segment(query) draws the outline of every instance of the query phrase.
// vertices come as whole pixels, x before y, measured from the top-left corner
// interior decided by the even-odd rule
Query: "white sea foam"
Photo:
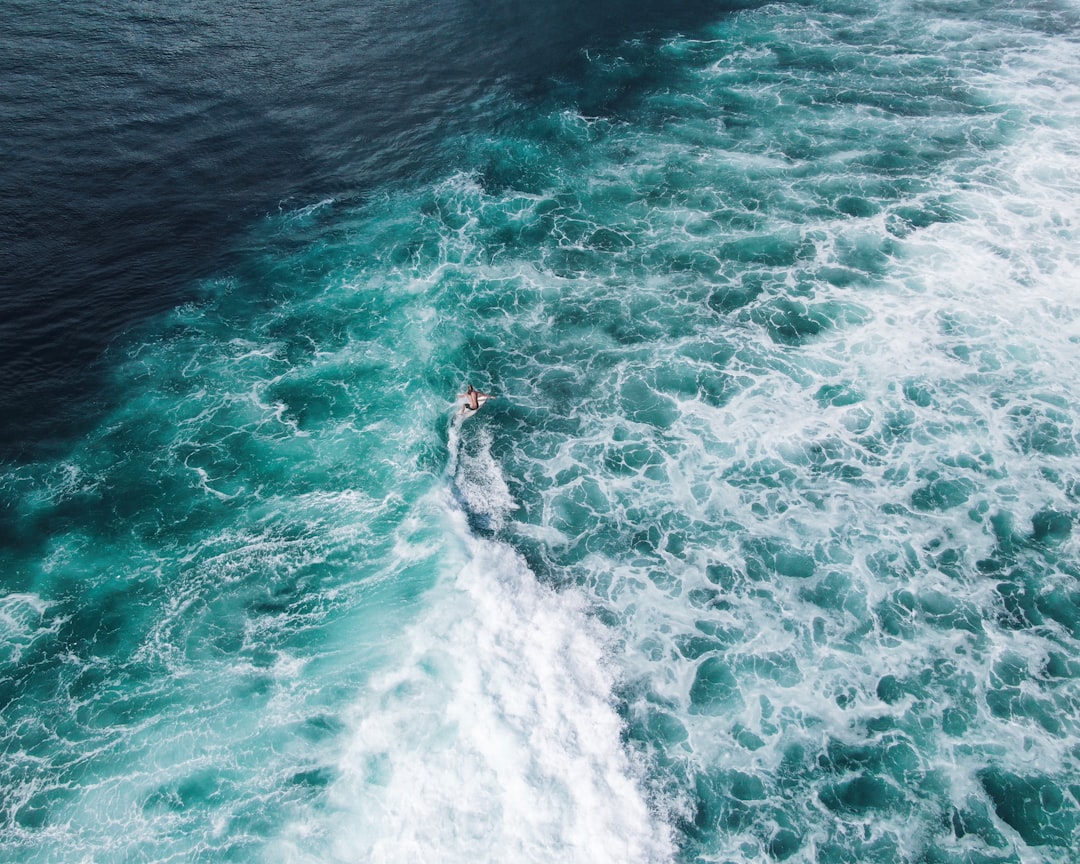
[[[455,487],[468,514],[482,523],[484,528],[494,532],[501,530],[507,518],[517,507],[494,457],[491,452],[492,436],[488,428],[482,428],[453,461]]]
[[[543,479],[538,516],[509,530],[560,551],[587,549],[568,569],[618,621],[620,677],[643,695],[632,716],[662,710],[686,727],[689,771],[705,777],[736,768],[772,785],[793,744],[824,754],[832,742],[878,746],[867,723],[894,729],[895,744],[918,752],[908,781],[957,767],[947,799],[961,809],[971,794],[986,802],[977,776],[990,759],[1020,772],[1051,772],[1067,758],[1076,733],[1048,733],[1034,716],[1000,716],[988,708],[1001,658],[1016,650],[1033,678],[1053,645],[1073,637],[1053,621],[1042,632],[1006,633],[994,624],[998,582],[978,575],[975,563],[994,557],[999,542],[987,516],[1004,509],[1026,534],[1041,507],[1071,512],[1076,459],[1058,456],[1076,445],[1075,421],[1058,417],[1058,436],[1035,457],[1023,451],[1040,416],[1078,400],[1077,316],[1069,300],[1078,280],[1075,128],[1072,59],[1063,40],[1047,52],[1024,51],[998,79],[971,81],[1025,107],[1072,120],[1025,127],[1023,139],[995,151],[992,170],[970,170],[970,156],[943,167],[930,189],[902,202],[929,207],[944,199],[943,217],[893,240],[888,208],[862,219],[820,219],[802,230],[813,239],[813,258],[802,258],[776,290],[803,289],[800,312],[831,302],[850,313],[790,350],[779,344],[753,304],[721,326],[696,325],[682,343],[623,347],[584,323],[558,327],[559,302],[546,296],[553,357],[526,363],[518,383],[536,405],[565,382],[585,397],[571,401],[574,434],[512,449],[517,465]],[[676,355],[697,342],[734,345],[729,371],[741,384],[727,402],[713,406],[677,383],[692,366]],[[655,208],[627,235],[629,243],[687,241],[705,211]],[[624,286],[593,273],[562,286],[586,308],[623,309],[627,328],[649,320],[626,303]],[[970,685],[977,708],[962,742],[947,734],[911,742],[923,723],[942,724],[946,689]],[[719,656],[736,673],[734,693],[722,710],[695,704],[691,694],[704,663]],[[817,799],[837,780],[806,759],[807,799],[793,805],[778,794],[768,803],[798,813],[804,827],[833,820]],[[843,124],[881,123],[883,135],[947,134],[943,120],[868,112]],[[856,276],[844,253],[889,248],[868,288],[855,292],[838,275]],[[741,860],[762,853],[762,831],[730,831],[717,839],[724,853]],[[761,557],[755,542],[779,543],[790,560],[769,576],[747,575],[748,560]],[[575,216],[555,220],[559,248],[585,251],[581,238],[598,225]],[[723,157],[744,169],[786,175],[790,164],[763,152],[736,153]],[[639,540],[644,554],[573,533],[575,507],[583,524]],[[638,189],[654,166],[630,164],[599,169],[612,184]],[[635,283],[637,305],[655,289],[660,306],[674,317],[672,280]],[[880,813],[859,821],[877,837],[906,835],[900,820]],[[666,148],[638,147],[650,160],[695,162],[693,155],[667,141]],[[933,682],[931,693],[891,693],[887,682],[922,676]],[[852,172],[872,151],[851,149],[822,161]],[[939,478],[957,484],[958,498],[938,502],[927,492]],[[836,384],[852,390],[851,401],[831,404],[817,393]],[[931,842],[934,825],[919,820],[911,851]],[[805,852],[829,840],[828,830],[807,828]],[[705,578],[708,566],[728,565],[735,582]],[[1053,714],[1074,697],[1036,694]],[[721,630],[705,654],[687,644]],[[1076,558],[1075,534],[1064,539],[1060,554]],[[1049,572],[1044,585],[1071,584],[1069,575]]]
[[[49,634],[54,634],[62,623],[62,619],[58,617],[48,617],[47,613],[52,603],[35,594],[27,593],[12,593],[0,597],[0,664],[18,663],[24,652],[38,639]]]
[[[616,862],[669,861],[674,853],[667,827],[650,809],[640,788],[638,772],[621,745],[621,721],[612,704],[613,677],[607,666],[602,632],[589,617],[578,592],[557,593],[540,585],[520,555],[502,542],[472,536],[462,510],[444,492],[423,507],[431,518],[440,518],[450,538],[441,566],[446,578],[426,597],[428,610],[398,641],[399,654],[369,681],[365,694],[349,711],[349,740],[324,814],[309,813],[289,828],[271,853],[275,861],[467,861],[482,860]],[[506,492],[488,477],[463,494],[467,506],[482,505],[488,514],[506,506]],[[489,454],[471,466],[462,458],[458,471],[498,472]],[[475,489],[499,487],[493,496]]]

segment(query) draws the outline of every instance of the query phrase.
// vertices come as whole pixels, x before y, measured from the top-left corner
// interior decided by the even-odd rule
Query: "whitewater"
[[[397,179],[362,195],[328,196],[266,215],[247,233],[233,267],[198,282],[195,297],[116,338],[105,355],[111,409],[61,455],[0,463],[0,852],[10,861],[529,862],[1072,862],[1080,845],[1080,561],[1075,527],[1080,495],[1080,10],[1070,3],[896,3],[870,12],[853,3],[768,4],[726,11],[693,32],[650,32],[584,53],[581,78],[553,77],[538,95],[496,85],[470,103],[468,125],[448,133],[431,179]],[[465,420],[453,398],[468,382],[499,397]]]

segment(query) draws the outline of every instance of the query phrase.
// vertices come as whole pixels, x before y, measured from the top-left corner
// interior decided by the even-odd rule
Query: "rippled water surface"
[[[825,2],[679,10],[674,22],[648,8],[601,9],[558,57],[525,53],[528,75],[508,65],[455,90],[447,121],[403,121],[363,175],[343,156],[326,190],[282,166],[280,209],[230,230],[227,253],[154,306],[97,354],[89,416],[48,450],[21,449],[0,466],[0,848],[10,860],[104,861],[1069,862],[1080,844],[1080,571],[1074,530],[1080,492],[1080,245],[1080,11],[1071,3],[893,4],[883,11]],[[467,420],[452,401],[468,381],[499,397]]]

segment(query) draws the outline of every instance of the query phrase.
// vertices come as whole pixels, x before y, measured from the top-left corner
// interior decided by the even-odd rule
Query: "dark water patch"
[[[957,738],[962,738],[967,735],[975,719],[975,710],[967,710],[953,706],[949,706],[942,711],[942,729],[945,734]]]
[[[897,592],[875,605],[873,612],[879,626],[884,633],[897,638],[907,640],[916,637],[916,620],[913,612],[914,600],[908,592]]]
[[[193,809],[212,809],[230,795],[230,784],[226,776],[217,771],[208,769],[191,775],[186,778],[159,788],[146,797],[144,807],[150,809],[161,807],[177,812],[181,812]]]
[[[771,235],[764,233],[759,233],[743,238],[729,241],[720,245],[716,253],[724,259],[736,261],[744,265],[754,265],[775,268],[791,267],[801,260],[813,257],[813,246],[794,233]]]
[[[687,592],[686,597],[689,604],[695,608],[705,610],[716,608],[728,608],[728,603],[723,597],[721,592],[712,588],[694,588]],[[684,547],[680,537],[680,553]]]
[[[1001,605],[997,620],[1000,625],[1009,629],[1022,630],[1039,626],[1044,622],[1044,618],[1038,607],[1037,599],[1039,592],[1036,582],[1027,572],[1018,570],[1010,574],[1011,581],[998,583],[996,590]]]
[[[918,603],[924,619],[933,626],[945,629],[963,630],[975,634],[981,634],[983,630],[983,615],[981,609],[973,603],[959,599],[941,591],[928,590],[921,592],[918,597]]]
[[[713,310],[721,315],[725,315],[750,305],[761,295],[765,286],[758,280],[745,275],[738,283],[725,286],[716,290],[709,296],[708,303]]]
[[[819,269],[815,275],[819,279],[838,288],[859,288],[869,286],[871,281],[864,272],[846,266],[827,266]]]
[[[945,816],[945,824],[957,841],[966,837],[977,838],[993,849],[1006,850],[1010,845],[1008,840],[995,826],[993,817],[984,802],[971,795],[963,807],[951,807]],[[1013,854],[1007,859],[996,856],[987,855],[984,860],[991,861],[1017,860]]]
[[[745,575],[729,564],[713,563],[706,566],[706,576],[710,582],[719,586],[727,593],[736,593],[739,587],[745,580]]]
[[[336,716],[325,714],[320,714],[306,719],[298,727],[298,733],[313,744],[340,736],[346,729],[345,724]]]
[[[688,740],[688,733],[684,725],[674,714],[650,707],[635,736],[638,740],[646,742],[661,742],[667,748],[672,748],[682,744]],[[634,729],[630,732],[634,736]]]
[[[690,691],[691,706],[689,711],[694,714],[721,714],[735,711],[741,708],[743,703],[740,687],[729,662],[720,657],[713,656],[705,659],[698,666]]]
[[[757,777],[736,771],[700,773],[693,780],[693,813],[691,817],[680,821],[679,828],[689,841],[686,852],[708,854],[717,835],[745,837],[742,847],[743,853],[760,861],[764,855],[770,860],[787,860],[804,846],[804,834],[797,822],[784,806],[777,806],[767,802],[774,800]]]
[[[857,325],[865,322],[870,314],[858,305],[833,302],[821,303],[808,303],[798,299],[782,298],[751,310],[751,319],[766,327],[771,337],[778,343],[793,346],[802,345],[827,330],[839,326]]]
[[[548,157],[548,147],[555,143],[560,131],[558,124],[548,117],[535,124],[533,128],[537,135],[535,139],[484,139],[475,143],[473,161],[477,178],[485,192],[495,195],[506,193],[537,195],[547,192],[553,184],[553,166]],[[534,210],[534,218],[523,224],[517,224],[505,218],[494,219],[490,217],[483,223],[487,233],[488,247],[494,250],[500,248],[510,250],[541,241],[549,237],[556,224],[549,212],[561,203],[556,200]]]
[[[728,405],[735,396],[744,389],[743,383],[735,376],[719,373],[703,372],[698,373],[697,380],[698,389],[696,395],[707,405],[718,408]]]
[[[738,488],[751,489],[757,487],[778,490],[794,487],[797,476],[796,471],[787,463],[779,459],[765,458],[748,464],[743,460],[738,460],[733,463],[724,478],[725,481]]]
[[[1074,514],[1066,513],[1051,509],[1043,509],[1034,515],[1032,523],[1032,538],[1035,542],[1048,545],[1058,545],[1066,541],[1071,535],[1075,518]]]
[[[909,695],[922,695],[922,689],[916,685],[898,678],[893,675],[885,675],[877,682],[876,694],[881,700],[890,705],[898,703]]]
[[[948,198],[926,196],[919,198],[918,203],[908,203],[890,208],[886,221],[887,229],[896,236],[903,238],[918,230],[930,227],[936,224],[945,224],[959,221],[963,215],[956,204]]]
[[[1045,405],[1026,405],[1010,410],[1009,417],[1017,431],[1014,439],[1018,450],[1026,454],[1033,454],[1054,457],[1069,457],[1077,453],[1077,436],[1074,430],[1073,419],[1066,410],[1060,409]]]
[[[1058,585],[1038,593],[1037,605],[1039,612],[1044,616],[1055,621],[1063,627],[1073,638],[1080,639],[1080,589],[1066,587]]]
[[[1015,519],[1012,513],[1006,510],[999,510],[990,516],[989,521],[996,541],[997,551],[1000,558],[1006,562],[1014,560],[1019,546],[1023,543],[1023,539],[1015,526]]]
[[[879,207],[876,203],[861,197],[853,195],[841,195],[833,202],[833,206],[842,214],[853,217],[866,218],[873,216],[879,211]]]
[[[804,842],[805,836],[798,828],[794,821],[789,818],[782,820],[777,817],[776,822],[778,827],[769,835],[766,845],[766,850],[773,859],[779,861],[788,860],[802,849]]]
[[[858,403],[864,400],[863,394],[853,387],[847,384],[832,384],[820,386],[814,397],[822,407],[830,406],[837,407],[844,407]]]
[[[655,391],[643,380],[630,379],[620,388],[620,395],[624,406],[623,415],[634,421],[647,424],[660,429],[667,429],[678,420],[679,413],[673,400]]]
[[[803,681],[804,677],[797,658],[789,652],[769,652],[764,654],[747,654],[739,656],[734,665],[740,680],[749,680],[758,679],[784,687],[794,687]]]
[[[630,348],[651,345],[676,335],[670,332],[673,326],[686,327],[685,323],[666,322],[651,319],[645,311],[635,315],[634,310],[628,309],[624,315],[615,315],[603,314],[605,310],[595,308],[598,304],[594,304],[586,311],[590,320],[601,320],[606,322],[602,328],[616,344]]]
[[[681,583],[667,568],[669,556],[682,557],[687,536],[698,536],[697,526],[683,513],[665,513],[658,516],[632,508],[625,512],[625,524],[619,527],[625,534],[615,542],[624,544],[622,548],[632,550],[645,561],[663,566],[661,570],[650,570],[650,576],[658,585],[677,586]],[[646,514],[646,518],[640,520],[634,517]]]
[[[815,575],[817,565],[813,555],[797,549],[778,539],[762,538],[752,538],[743,541],[747,573],[751,578],[760,581],[770,581],[772,573],[784,577],[800,579],[808,579]]]
[[[885,274],[901,252],[900,245],[890,240],[881,240],[874,236],[862,236],[856,235],[849,238],[845,237],[839,240],[836,257],[837,263],[851,271],[864,274],[872,280]]]
[[[919,555],[910,543],[904,542],[899,549],[886,549],[874,551],[867,556],[866,561],[867,565],[876,576],[883,579],[908,579],[917,572],[920,566]]]
[[[948,479],[934,476],[937,472],[930,472],[925,479],[930,479],[929,483],[913,492],[911,497],[912,505],[919,511],[943,511],[962,506],[978,490],[974,482],[965,478]]]
[[[843,482],[858,485],[866,485],[870,482],[864,478],[864,465],[859,463],[876,463],[878,459],[867,459],[866,454],[857,450],[853,450],[847,443],[835,438],[818,440],[804,448],[807,464],[810,468],[813,476],[818,477],[834,478]]]
[[[761,801],[769,797],[764,783],[759,777],[736,771],[731,775],[731,794],[740,801]]]
[[[855,778],[826,786],[819,794],[820,799],[825,806],[834,812],[860,814],[877,811],[903,811],[904,794],[894,785],[884,778],[870,774],[861,774]]]
[[[1065,737],[1069,728],[1058,716],[1059,707],[1052,699],[1040,698],[1022,690],[1019,686],[998,686],[988,688],[985,699],[987,706],[992,716],[1007,722],[1032,721],[1052,736],[1059,738]]]
[[[0,107],[10,151],[0,168],[0,270],[12,277],[0,298],[0,415],[0,454],[10,458],[51,451],[92,425],[116,397],[98,390],[109,361],[99,362],[102,351],[122,332],[190,297],[196,280],[240,264],[237,244],[261,214],[328,198],[351,199],[384,184],[444,171],[445,138],[474,122],[496,82],[525,99],[545,98],[551,76],[578,79],[586,67],[581,48],[615,45],[632,32],[698,26],[743,4],[610,2],[540,11],[512,1],[478,11],[471,0],[433,6],[406,2],[371,10],[336,0],[325,0],[301,12],[277,1],[254,9],[158,9],[150,16],[135,2],[100,9],[89,3],[68,4],[61,16],[30,2],[9,3],[0,33],[0,72],[8,83]]]
[[[934,389],[932,384],[922,379],[909,379],[904,381],[903,386],[903,391],[905,398],[916,405],[921,408],[930,408],[934,403]]]
[[[336,771],[329,767],[319,767],[295,773],[290,779],[291,784],[317,790],[325,788],[332,784],[337,775]]]
[[[812,586],[800,589],[800,597],[813,603],[820,608],[834,611],[838,611],[845,608],[851,599],[853,584],[851,577],[845,573],[835,571],[829,573]]]
[[[1047,656],[1046,662],[1043,668],[1043,672],[1049,679],[1080,679],[1080,658],[1071,658],[1059,651],[1050,651]]]
[[[706,655],[729,647],[730,643],[726,640],[680,633],[675,639],[675,646],[679,653],[687,660],[699,660]]]
[[[355,414],[356,407],[353,403],[347,390],[342,383],[324,379],[311,380],[295,377],[276,382],[265,390],[265,398],[272,403],[279,403],[283,409],[283,417],[288,421],[295,423],[298,429],[307,432],[322,429],[327,423],[338,423],[351,419]],[[214,465],[215,473],[223,466]]]
[[[999,768],[989,767],[979,772],[978,777],[999,818],[1019,833],[1026,843],[1036,847],[1047,846],[1065,849],[1071,848],[1080,819],[1080,812],[1075,801],[1052,779],[1041,775],[1021,776]]]

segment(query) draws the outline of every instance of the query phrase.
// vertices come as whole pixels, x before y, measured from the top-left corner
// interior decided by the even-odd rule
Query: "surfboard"
[[[494,398],[486,395],[480,395],[478,398],[478,409],[470,409],[467,405],[463,406],[460,412],[463,419],[468,419],[477,413],[489,399]]]

